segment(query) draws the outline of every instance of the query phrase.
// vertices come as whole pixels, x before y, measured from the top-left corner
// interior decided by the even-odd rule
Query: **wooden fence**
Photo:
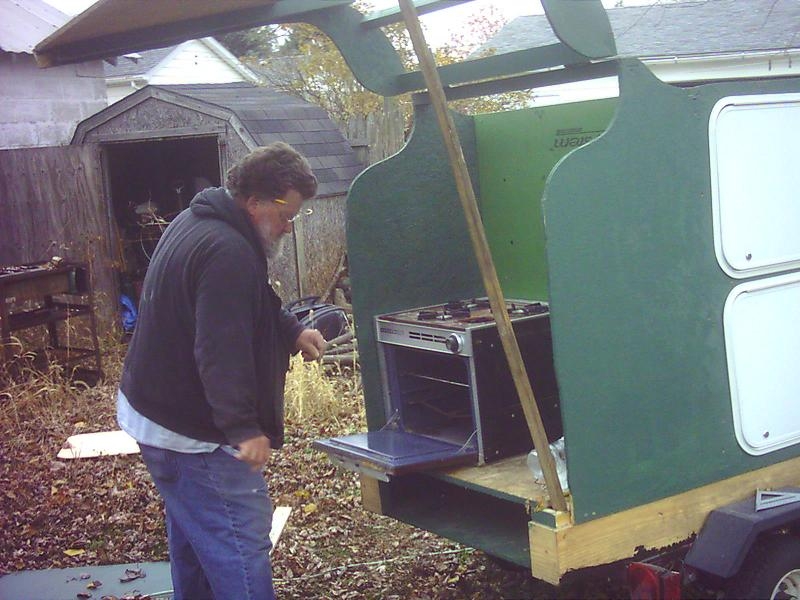
[[[100,322],[108,326],[116,312],[116,287],[114,282],[112,254],[108,238],[109,226],[109,211],[104,197],[98,145],[31,148],[0,151],[0,208],[0,266],[46,261],[55,256],[88,263],[98,304]]]
[[[394,154],[400,150],[405,142],[405,125],[406,119],[398,98],[388,98],[384,99],[383,111],[362,117],[354,117],[340,127],[343,133],[359,154],[359,159],[365,164],[374,164]]]

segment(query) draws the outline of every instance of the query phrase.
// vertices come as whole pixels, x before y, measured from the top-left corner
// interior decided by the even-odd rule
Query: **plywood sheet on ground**
[[[92,433],[80,434],[69,437],[57,456],[63,459],[69,459],[86,458],[124,454],[134,454],[139,452],[139,447],[135,440],[123,431],[106,431]]]
[[[118,565],[90,566],[62,569],[52,569],[12,573],[0,578],[0,597],[4,600],[74,600],[79,593],[91,593],[93,598],[108,596],[119,597],[137,590],[140,595],[148,595],[154,600],[169,600],[173,597],[169,562],[157,562],[155,563],[133,563]],[[275,507],[270,535],[274,547],[278,541],[291,513],[291,507]],[[128,569],[142,571],[145,576],[125,583],[120,582],[120,578],[125,577]],[[102,584],[92,591],[87,586],[94,581]]]

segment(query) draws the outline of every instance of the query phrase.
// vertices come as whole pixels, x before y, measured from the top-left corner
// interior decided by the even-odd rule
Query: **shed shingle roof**
[[[619,55],[643,57],[701,55],[720,53],[780,50],[800,47],[800,0],[685,0],[671,3],[661,2],[652,5],[611,9],[607,11],[615,37]],[[558,42],[544,15],[518,17],[507,25],[478,51],[490,49],[499,54]]]
[[[353,179],[363,168],[351,146],[324,110],[303,100],[282,92],[245,82],[221,84],[200,84],[147,86],[188,97],[228,110],[236,116],[259,146],[282,140],[292,145],[309,160],[319,181],[318,197],[341,195],[346,193]]]

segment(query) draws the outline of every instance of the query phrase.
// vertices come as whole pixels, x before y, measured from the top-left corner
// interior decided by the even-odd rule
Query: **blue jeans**
[[[275,598],[269,557],[272,510],[264,477],[244,462],[237,459],[221,448],[211,453],[187,454],[140,444],[142,457],[165,503],[169,552],[175,600],[271,600]]]

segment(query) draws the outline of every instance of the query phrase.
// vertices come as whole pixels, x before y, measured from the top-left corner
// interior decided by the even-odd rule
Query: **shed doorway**
[[[121,292],[137,304],[144,275],[156,244],[167,225],[181,211],[187,207],[195,194],[206,187],[221,185],[222,174],[218,136],[211,136],[110,143],[104,144],[107,188],[110,193],[113,236],[118,240],[118,270]]]

